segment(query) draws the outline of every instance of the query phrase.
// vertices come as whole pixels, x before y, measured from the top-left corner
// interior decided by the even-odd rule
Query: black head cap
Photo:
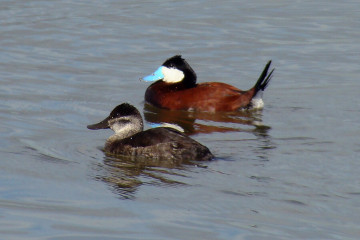
[[[195,72],[191,67],[186,61],[187,60],[183,59],[181,55],[176,55],[166,60],[162,65],[169,68],[175,68],[182,71],[184,73],[185,77],[183,81],[184,84],[188,86],[192,86],[196,84],[197,77]]]
[[[136,115],[140,115],[139,111],[133,106],[127,103],[123,103],[114,108],[110,114],[109,118],[116,118],[126,116]]]
[[[109,121],[109,120],[127,116],[136,116],[140,118],[141,118],[141,115],[139,111],[133,106],[127,103],[124,103],[119,105],[113,109],[109,116],[102,121],[96,124],[88,125],[87,128],[90,129],[94,130],[99,129],[103,129],[110,128]]]

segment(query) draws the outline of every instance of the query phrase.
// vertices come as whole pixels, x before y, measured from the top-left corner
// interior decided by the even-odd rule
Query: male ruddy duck
[[[147,88],[145,95],[145,101],[154,106],[171,110],[204,111],[214,112],[219,111],[235,111],[241,109],[261,109],[264,105],[262,99],[262,93],[270,82],[274,68],[268,75],[268,70],[272,61],[268,62],[255,85],[251,89],[244,91],[225,83],[215,82],[196,83],[197,77],[194,71],[181,55],[177,55],[168,59],[152,74],[143,78],[144,81],[157,81]]]
[[[171,161],[180,161],[182,160],[189,161],[193,160],[200,161],[210,160],[214,157],[207,147],[206,147],[182,133],[172,128],[162,127],[155,128],[143,131],[143,120],[138,110],[133,106],[127,103],[124,103],[115,107],[108,117],[99,123],[87,126],[88,129],[103,129],[110,128],[116,133],[107,139],[104,150],[105,152],[113,154],[134,157],[157,158],[165,159]]]

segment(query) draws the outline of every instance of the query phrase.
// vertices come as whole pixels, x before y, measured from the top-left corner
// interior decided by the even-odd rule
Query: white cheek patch
[[[121,123],[117,122],[113,123],[115,124],[112,124],[110,128],[116,133],[120,133],[124,131],[124,130],[128,130],[129,126],[130,125],[125,125]]]
[[[184,78],[184,73],[178,69],[172,68],[163,67],[162,70],[162,72],[164,76],[163,82],[164,81],[168,83],[176,83],[182,81]]]
[[[131,128],[131,120],[127,117],[123,117],[116,119],[117,118],[109,120],[109,124],[111,129],[116,133],[121,133],[125,131],[129,131]]]

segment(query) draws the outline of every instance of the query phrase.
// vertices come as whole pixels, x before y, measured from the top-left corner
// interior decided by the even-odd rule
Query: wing
[[[110,143],[105,147],[105,151],[115,154],[118,154],[130,156],[140,156],[148,158],[162,158],[172,160],[176,159],[179,160],[210,160],[213,156],[207,147],[204,146],[182,133],[174,129],[161,127],[147,130],[139,133],[127,138]]]
[[[170,109],[178,109],[206,111],[216,111],[220,109],[223,111],[233,111],[239,108],[247,105],[251,99],[247,96],[249,92],[243,91],[226,83],[214,82],[210,82],[208,83],[202,83],[193,88],[167,93],[166,92],[162,98],[162,104],[165,106],[169,106]]]

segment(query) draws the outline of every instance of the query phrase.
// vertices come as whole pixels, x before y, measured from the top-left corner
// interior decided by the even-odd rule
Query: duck
[[[93,130],[111,128],[115,133],[107,139],[104,148],[105,153],[108,153],[114,155],[119,155],[131,157],[138,157],[156,159],[164,159],[168,161],[180,162],[185,161],[207,161],[213,159],[214,156],[207,147],[194,140],[183,133],[171,127],[158,127],[149,129],[144,131],[144,127],[143,120],[139,111],[132,105],[128,103],[122,103],[113,109],[108,117],[98,123],[86,126],[87,128]]]
[[[209,82],[197,83],[197,76],[195,72],[185,59],[180,55],[176,55],[166,60],[153,74],[141,78],[143,81],[150,82],[156,81],[146,89],[145,96],[145,102],[156,107],[171,110],[199,111],[214,112],[231,112],[243,109],[261,109],[265,106],[262,98],[263,92],[269,84],[275,69],[273,69],[268,73],[271,63],[271,59],[266,65],[255,85],[247,91],[241,90],[231,85],[220,82]]]

